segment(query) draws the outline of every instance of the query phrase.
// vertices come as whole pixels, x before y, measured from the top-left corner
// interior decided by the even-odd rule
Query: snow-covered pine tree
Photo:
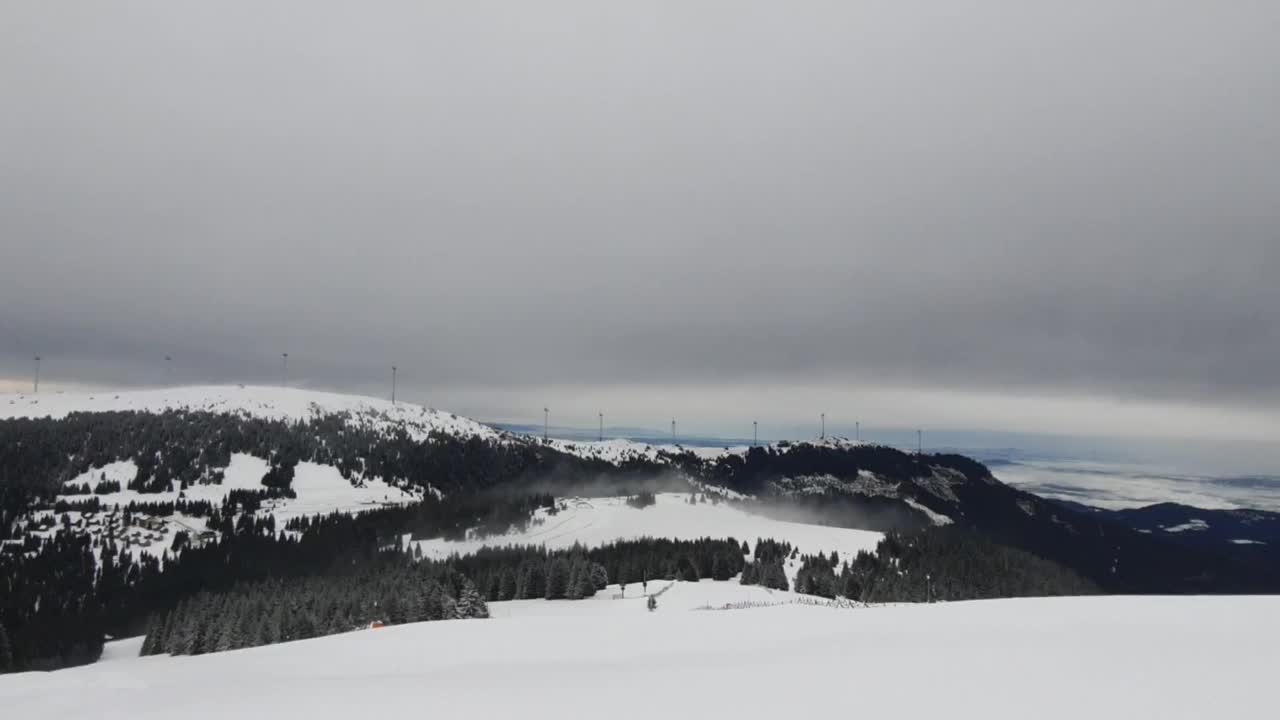
[[[591,580],[596,590],[603,590],[609,585],[609,579],[607,570],[601,563],[592,563],[590,573]]]
[[[447,594],[442,594],[441,599],[442,615],[441,619],[449,620],[461,618],[458,612],[457,602],[453,598]]]
[[[167,653],[173,626],[173,612],[169,611],[159,614],[156,629],[156,636],[152,646],[152,655],[157,655]]]
[[[574,560],[570,565],[570,569],[565,591],[565,599],[574,600],[582,598],[580,577],[582,574],[582,562],[579,560]]]
[[[459,617],[466,619],[481,619],[489,617],[487,606],[484,600],[479,594],[473,583],[468,579],[464,579],[457,604],[456,609]]]
[[[188,600],[182,600],[166,616],[166,623],[162,638],[156,649],[157,654],[177,654],[178,638],[182,618],[185,613]]]
[[[155,654],[154,649],[157,637],[158,624],[159,620],[156,614],[152,614],[148,619],[145,629],[144,640],[139,652],[139,656],[146,656]]]
[[[255,626],[255,613],[253,604],[245,604],[237,617],[234,631],[232,635],[233,641],[232,649],[251,647],[256,638],[254,634]]]

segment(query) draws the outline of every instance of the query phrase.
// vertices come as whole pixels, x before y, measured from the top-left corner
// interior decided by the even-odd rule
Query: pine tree
[[[156,629],[156,637],[152,647],[152,655],[167,654],[173,626],[173,612],[164,612],[160,617]]]
[[[545,599],[565,599],[568,589],[571,569],[567,560],[561,557],[552,560],[549,564],[546,581]]]
[[[293,639],[306,639],[318,636],[315,619],[311,612],[305,608],[299,610],[295,616]]]
[[[510,600],[516,598],[517,582],[515,571],[508,566],[501,571],[499,590],[499,600]]]
[[[3,624],[0,624],[0,673],[5,673],[14,669],[13,654],[9,638]]]
[[[570,565],[570,570],[565,592],[566,599],[574,600],[582,598],[580,577],[582,573],[582,564],[580,560],[575,560]]]
[[[258,610],[253,608],[253,606],[249,606],[247,610],[241,614],[237,625],[234,649],[239,649],[253,646],[256,642],[256,617]]]
[[[590,575],[591,581],[597,591],[605,589],[609,583],[609,578],[607,570],[601,563],[591,563]]]
[[[696,582],[700,579],[699,574],[692,560],[689,556],[686,555],[679,558],[676,567],[676,579],[689,582]]]
[[[593,597],[597,591],[595,581],[592,574],[592,565],[584,559],[576,562],[571,577],[570,585],[567,594],[570,599],[577,599]]]
[[[405,610],[406,622],[422,622],[430,619],[427,599],[427,595],[429,588],[421,585],[415,585],[413,591],[408,593],[405,602]]]
[[[781,561],[768,563],[761,569],[761,578],[760,583],[766,587],[785,591],[789,589],[789,584],[784,570]]]
[[[396,594],[392,594],[381,604],[385,617],[380,618],[389,624],[401,624],[407,621],[407,617]]]
[[[727,566],[720,554],[713,555],[711,566],[711,575],[713,579],[718,581],[723,580],[727,580],[729,576],[727,570]]]
[[[441,599],[441,604],[442,610],[441,619],[447,620],[458,619],[460,618],[456,601],[450,596],[446,594],[442,594]]]
[[[465,619],[474,618],[488,618],[489,615],[486,604],[474,585],[470,580],[464,579],[456,607],[458,616]]]
[[[215,630],[216,634],[213,644],[212,651],[217,652],[222,652],[238,648],[243,646],[243,640],[240,635],[242,609],[239,602],[224,607],[219,620],[218,626]]]
[[[281,608],[278,604],[271,612],[263,615],[263,622],[259,629],[259,645],[268,645],[290,639],[284,635],[283,616]]]
[[[157,634],[157,619],[155,615],[149,617],[146,626],[144,640],[139,652],[139,656],[146,656],[155,654],[154,650]]]
[[[335,606],[329,618],[326,628],[326,634],[336,634],[345,632],[351,629],[351,624],[345,616],[341,608]],[[425,612],[425,605],[419,597],[418,606]],[[418,619],[426,619],[420,615]]]

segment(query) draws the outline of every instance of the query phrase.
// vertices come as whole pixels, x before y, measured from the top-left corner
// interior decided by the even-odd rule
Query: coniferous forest
[[[244,648],[341,633],[378,623],[393,624],[448,619],[488,618],[487,605],[470,580],[443,566],[428,562],[414,562],[400,554],[324,575],[237,583],[221,593],[203,591],[179,601],[173,609],[154,612],[146,626],[142,654],[192,655]]]

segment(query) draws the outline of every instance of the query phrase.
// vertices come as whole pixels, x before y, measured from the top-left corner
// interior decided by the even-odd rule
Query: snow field
[[[463,541],[449,541],[440,538],[408,542],[421,550],[424,557],[441,559],[453,554],[466,555],[486,546],[523,545],[544,545],[550,549],[568,548],[577,543],[591,548],[616,541],[646,537],[692,540],[707,537],[715,539],[733,538],[747,542],[753,551],[758,537],[789,541],[804,554],[839,552],[840,558],[851,558],[860,550],[872,551],[884,535],[876,532],[780,521],[748,513],[724,503],[714,504],[709,501],[689,504],[689,493],[664,493],[656,495],[655,505],[640,509],[627,505],[624,497],[592,498],[567,498],[557,503],[566,507],[553,515],[543,508],[535,516],[535,522],[526,531]],[[799,567],[799,561],[792,561],[786,569],[791,583]]]
[[[497,617],[491,620],[420,623],[199,657],[121,659],[58,672],[0,676],[0,703],[16,717],[63,718],[306,718],[343,720],[380,714],[476,717],[566,718],[589,715],[616,718],[781,718],[805,714],[908,718],[968,717],[1025,719],[1261,717],[1272,706],[1271,677],[1280,639],[1280,597],[1093,597],[999,600],[929,605],[836,609],[791,605],[725,612],[686,612],[669,600],[650,613],[638,602],[620,601],[620,611]],[[545,606],[580,606],[593,601],[542,601]]]

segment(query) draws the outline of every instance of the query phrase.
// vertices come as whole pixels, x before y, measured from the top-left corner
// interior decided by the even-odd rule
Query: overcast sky
[[[663,426],[674,413],[702,432],[734,432],[754,417],[790,427],[828,411],[835,425],[870,424],[1077,433],[1273,437],[1280,431],[1280,82],[1280,2],[1186,0],[750,2],[309,2],[9,2],[0,5],[0,383],[25,387],[37,352],[54,386],[154,384],[173,355],[175,381],[278,382],[280,351],[291,352],[292,382],[340,390],[383,393],[392,362],[401,366],[405,395],[487,419],[533,420],[550,404],[564,423],[592,424],[598,408],[619,424]]]

